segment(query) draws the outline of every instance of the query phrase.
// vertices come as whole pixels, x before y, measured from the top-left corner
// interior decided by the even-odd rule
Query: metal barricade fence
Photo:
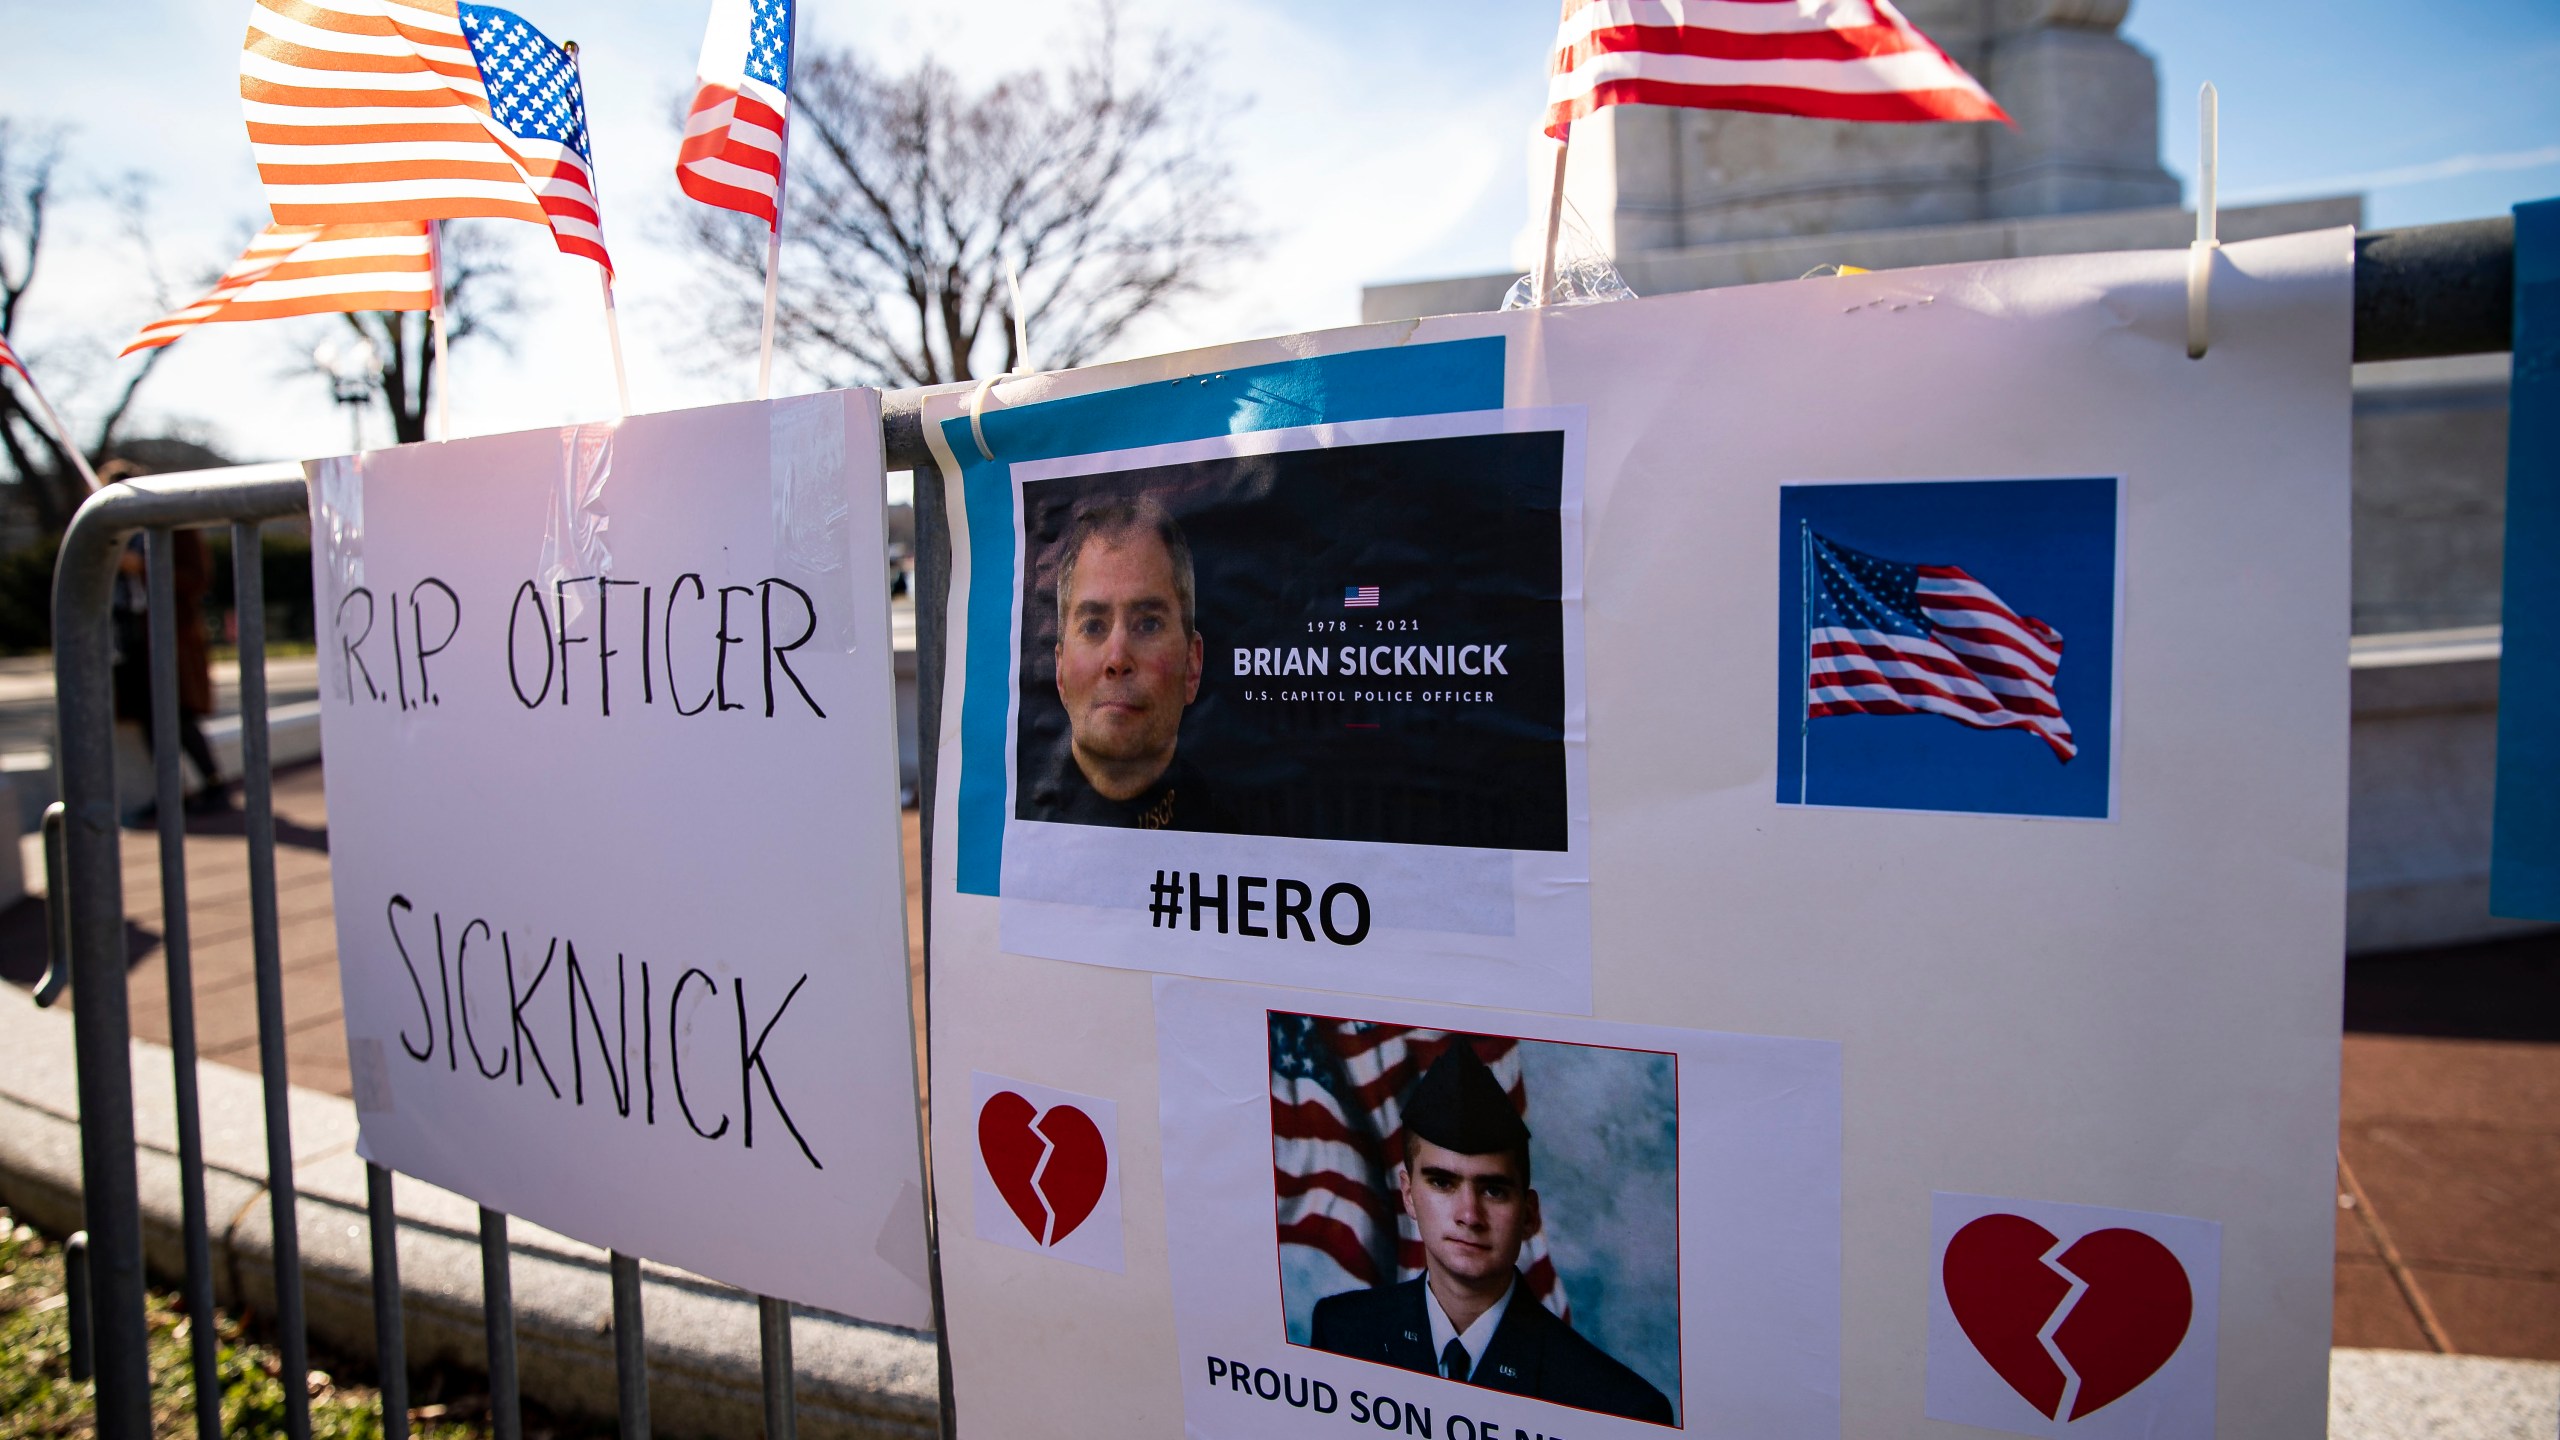
[[[114,744],[112,586],[130,534],[145,532],[156,822],[183,1226],[184,1277],[198,1436],[221,1435],[218,1341],[198,1099],[179,740],[173,535],[179,529],[228,526],[232,542],[259,1065],[263,1087],[278,1340],[289,1437],[310,1435],[307,1353],[279,958],[260,531],[263,521],[308,513],[301,467],[281,464],[125,481],[90,497],[64,536],[53,589],[59,800],[44,818],[53,965],[35,992],[40,1005],[72,987],[86,1228],[85,1263],[69,1267],[75,1368],[93,1371],[100,1440],[141,1440],[152,1433]],[[2513,223],[2498,219],[2379,232],[2357,238],[2354,358],[2362,362],[2506,350],[2512,311]],[[921,390],[885,397],[882,441],[890,469],[916,471],[920,819],[928,895],[950,567],[948,516],[921,425]],[[372,1294],[384,1436],[407,1440],[409,1411],[393,1173],[368,1164]],[[521,1440],[522,1426],[506,1214],[481,1207],[479,1229],[492,1427],[499,1440]],[[609,1261],[621,1435],[650,1434],[639,1258],[614,1252]],[[758,1296],[765,1434],[787,1440],[796,1432],[789,1304]],[[938,1344],[943,1433],[953,1430],[948,1347]],[[928,1223],[936,1317],[940,1316],[938,1235]],[[926,907],[925,965],[932,963],[931,906]]]

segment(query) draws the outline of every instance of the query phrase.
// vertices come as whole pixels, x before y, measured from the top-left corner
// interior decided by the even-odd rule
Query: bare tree
[[[57,194],[55,174],[63,158],[63,131],[54,127],[27,128],[0,117],[0,335],[13,334],[21,306],[41,267]],[[44,530],[59,531],[83,499],[86,487],[63,445],[12,389],[0,388],[0,448],[35,520]],[[129,172],[103,192],[117,213],[123,238],[136,249],[156,314],[173,309],[172,292],[152,239],[151,179],[141,172]],[[148,351],[116,391],[81,449],[94,462],[103,462],[117,442],[140,389],[166,354],[165,348]]]
[[[1229,193],[1200,52],[1162,33],[1139,37],[1137,63],[1129,64],[1114,0],[1097,0],[1084,41],[1054,72],[1017,72],[971,94],[948,69],[929,59],[902,75],[878,72],[847,51],[809,47],[796,66],[776,350],[824,382],[936,384],[1000,372],[1017,364],[1006,263],[1018,265],[1035,364],[1060,368],[1090,360],[1143,317],[1212,288],[1220,269],[1255,245]],[[760,303],[767,231],[759,220],[689,205],[690,233],[699,250]],[[713,333],[735,351],[754,353],[761,311],[752,305],[716,312]]]
[[[372,393],[382,399],[390,416],[395,444],[424,441],[435,387],[444,378],[437,375],[429,319],[424,311],[347,312],[342,318],[371,349],[373,360],[367,377]],[[445,222],[439,246],[450,347],[471,338],[486,337],[505,345],[504,320],[523,309],[506,245],[486,231]]]
[[[174,288],[169,282],[155,242],[151,208],[152,180],[142,172],[129,172],[111,192],[126,242],[138,253],[155,315],[167,315],[177,308]],[[141,360],[98,421],[90,446],[93,455],[102,456],[112,447],[140,389],[169,352],[164,345],[144,352]],[[202,277],[202,284],[211,285],[218,269]]]
[[[31,130],[0,117],[0,339],[13,335],[23,298],[36,280],[43,253],[56,172],[64,154],[61,131],[49,128]],[[48,532],[59,532],[83,498],[85,485],[64,448],[9,382],[0,384],[0,449],[38,524]]]

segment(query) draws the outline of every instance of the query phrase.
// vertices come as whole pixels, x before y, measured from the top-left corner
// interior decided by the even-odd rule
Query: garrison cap
[[[1442,1148],[1469,1155],[1525,1151],[1531,1135],[1504,1089],[1479,1057],[1469,1036],[1458,1035],[1408,1095],[1402,1115],[1407,1132]]]

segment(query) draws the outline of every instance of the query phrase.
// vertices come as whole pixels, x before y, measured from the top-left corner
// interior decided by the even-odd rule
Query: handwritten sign
[[[906,967],[875,394],[849,392],[367,454],[313,465],[319,631],[334,891],[351,1066],[367,1157],[570,1235],[768,1293],[896,1324],[929,1325]]]

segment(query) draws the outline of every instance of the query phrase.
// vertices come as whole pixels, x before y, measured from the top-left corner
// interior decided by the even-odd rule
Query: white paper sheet
[[[2226,246],[2216,258],[2212,352],[2187,359],[2184,252],[2053,257],[1759,286],[1544,312],[1455,317],[1274,340],[998,385],[983,427],[1003,464],[1108,447],[1075,442],[1108,410],[1153,428],[1120,447],[1401,414],[1580,406],[1585,413],[1584,594],[1591,827],[1591,1016],[1598,1022],[1836,1041],[1844,1073],[1838,1434],[1886,1438],[1950,1433],[1928,1414],[1933,1194],[2020,1196],[2218,1224],[2222,1283],[2213,1384],[2218,1434],[2311,1438],[2325,1428],[2345,834],[2350,236],[2335,232]],[[1168,1139],[1140,1118],[1183,1105],[1190,1055],[1161,1049],[1149,977],[1010,950],[982,829],[972,678],[1013,664],[972,650],[1017,580],[1001,475],[977,460],[961,395],[927,402],[957,534],[935,837],[934,1076],[948,1094],[982,1068],[1118,1103],[1128,1268],[1114,1276],[989,1245],[946,1249],[944,1278],[961,1433],[1185,1434],[1184,1386],[1195,1379],[1176,1323],[1175,1238],[1205,1218],[1163,1187]],[[1924,714],[1814,717],[1812,804],[1781,793],[1782,760],[1806,738],[1788,674],[1792,492],[1876,483],[1911,486],[1911,511],[1816,518],[1838,545],[1902,566],[1956,568],[2063,641],[2053,687],[2080,751],[2067,761],[2040,735]],[[2112,573],[2018,569],[1944,492],[1962,484],[2032,482],[2066,501],[2053,524],[2075,554],[2104,548],[2077,481],[2114,485]],[[1899,747],[1959,756],[1963,793],[1826,803],[1821,788],[1853,741],[1914,775]],[[2040,789],[2042,805],[1984,804],[1994,774]],[[963,1164],[966,1127],[941,1115],[935,1154]],[[967,1228],[965,1171],[941,1185],[951,1229]],[[2108,748],[2099,817],[2073,786]]]
[[[859,391],[388,451],[317,464],[314,522],[331,855],[346,1022],[367,1157],[568,1235],[781,1297],[904,1326],[930,1324],[902,900],[875,394]]]

